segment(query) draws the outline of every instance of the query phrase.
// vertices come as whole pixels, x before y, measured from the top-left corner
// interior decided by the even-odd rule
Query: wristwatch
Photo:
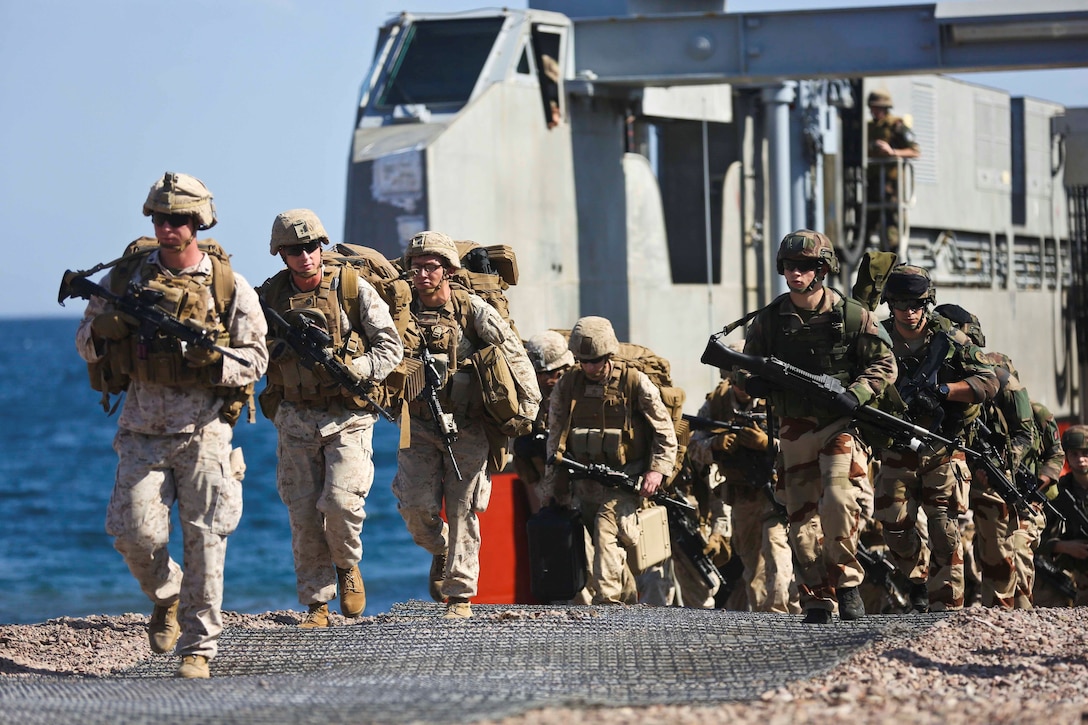
[[[936,391],[942,399],[947,399],[950,393],[950,389],[947,383],[941,383],[936,386]]]

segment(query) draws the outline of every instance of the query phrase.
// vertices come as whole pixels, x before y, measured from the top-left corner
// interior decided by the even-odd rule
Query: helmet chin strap
[[[811,283],[801,292],[806,294],[813,291],[823,284],[826,275],[816,274]]]

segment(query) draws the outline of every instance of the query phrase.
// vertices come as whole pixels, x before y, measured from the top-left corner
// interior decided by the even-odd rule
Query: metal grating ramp
[[[798,616],[667,608],[475,605],[472,620],[440,620],[441,606],[432,603],[410,602],[357,624],[321,630],[227,628],[209,681],[174,680],[177,657],[156,655],[117,676],[106,678],[11,677],[0,680],[0,721],[32,725],[64,721],[84,723],[333,723],[455,723],[508,716],[544,706],[634,706],[656,704],[709,704],[754,699],[767,690],[824,672],[863,646],[879,639],[903,640],[916,635],[945,615],[872,616],[847,624],[836,619],[828,626],[802,625]]]

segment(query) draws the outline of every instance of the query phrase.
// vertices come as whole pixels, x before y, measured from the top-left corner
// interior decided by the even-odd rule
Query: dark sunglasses
[[[592,364],[594,365],[602,363],[609,359],[610,355],[606,355],[591,359],[584,359],[579,362],[586,364]]]
[[[282,248],[286,255],[294,257],[304,253],[311,254],[320,247],[320,243],[316,241],[312,241],[306,243],[287,246]]]
[[[174,228],[179,228],[190,224],[192,220],[191,216],[183,214],[152,213],[152,217],[153,225],[160,226],[167,224]]]
[[[805,272],[817,270],[824,263],[819,260],[795,260],[787,259],[782,262],[784,270],[798,271]]]
[[[924,300],[897,300],[895,301],[890,301],[889,305],[892,309],[902,311],[914,311],[924,308],[926,304]]]

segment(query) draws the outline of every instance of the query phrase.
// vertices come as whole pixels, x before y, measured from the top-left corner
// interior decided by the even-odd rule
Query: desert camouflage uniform
[[[1043,403],[1033,401],[1032,406],[1037,432],[1039,436],[1039,449],[1035,451],[1031,461],[1042,493],[1052,500],[1057,494],[1057,486],[1065,461],[1065,455],[1055,417]],[[1048,588],[1042,576],[1035,576],[1034,564],[1029,572],[1035,577],[1031,589],[1031,602],[1036,606],[1051,606],[1053,601],[1044,590]],[[1034,540],[1029,539],[1033,563],[1046,526],[1046,517],[1044,513],[1041,527],[1029,532],[1029,536],[1034,536]],[[1017,569],[1018,575],[1018,603],[1021,599],[1021,590],[1027,590],[1027,579],[1021,579],[1021,572],[1028,573],[1027,568],[1022,566],[1020,556],[1023,549],[1018,545]],[[1050,486],[1045,486],[1044,478],[1051,482]],[[1038,526],[1038,519],[1031,519],[1032,523]]]
[[[377,414],[368,409],[347,408],[335,397],[329,403],[281,401],[273,419],[278,432],[277,490],[289,513],[297,591],[300,603],[307,605],[329,602],[337,595],[337,576],[334,567],[348,570],[359,563],[362,555],[361,532],[365,516],[365,501],[374,480],[372,436]],[[381,382],[403,358],[403,346],[386,304],[366,279],[358,279],[358,310],[363,329],[356,331],[370,343],[368,351],[352,360],[352,368],[363,381]],[[343,317],[340,329],[349,330],[355,325]]]
[[[593,604],[625,602],[627,550],[636,546],[640,535],[636,514],[644,501],[639,495],[604,486],[592,480],[578,479],[570,486],[566,472],[561,466],[549,466],[546,477],[546,490],[550,492],[570,491],[574,505],[580,512],[593,541],[593,558],[590,575]],[[643,427],[637,421],[644,420],[648,429],[647,456],[628,461],[620,470],[631,476],[640,476],[647,471],[657,471],[666,478],[672,474],[678,449],[672,418],[662,401],[657,386],[643,373],[635,371],[635,384],[630,396],[615,405],[632,407],[641,414],[635,418],[636,431]],[[556,452],[578,405],[599,406],[606,390],[624,395],[622,380],[623,363],[613,361],[609,377],[603,384],[586,384],[587,396],[581,400],[574,397],[575,384],[586,377],[578,366],[563,376],[551,397],[549,416],[550,422],[548,449],[549,456]],[[598,463],[604,460],[579,460],[580,463]]]
[[[981,604],[994,607],[1015,608],[1017,596],[1016,539],[1023,520],[1041,516],[1035,508],[1019,512],[1009,506],[991,484],[984,485],[976,476],[971,483],[970,505],[974,515],[976,553],[982,577]],[[1005,457],[1002,466],[1010,480],[1015,482],[1015,471],[1037,444],[1037,434],[1029,396],[1012,369],[1006,364],[996,364],[999,388],[994,398],[983,406],[982,419],[992,432],[991,444]],[[1030,548],[1031,542],[1026,533],[1020,535],[1024,546]],[[1026,531],[1042,522],[1024,524]],[[998,361],[990,356],[991,363]]]
[[[772,391],[769,404],[778,418],[785,503],[790,524],[790,540],[795,556],[802,609],[836,609],[836,589],[857,588],[865,577],[855,557],[860,518],[857,446],[866,446],[852,426],[851,416],[842,416],[790,391]],[[846,300],[834,290],[825,286],[823,298],[814,313],[798,310],[785,294],[760,311],[747,332],[744,353],[762,356],[771,355],[809,371],[844,375],[848,389],[863,405],[882,394],[896,379],[896,362],[871,311],[860,308],[860,328],[853,338],[843,332],[843,304],[857,304]],[[820,370],[812,346],[834,347],[846,336],[844,353],[834,360],[843,370]],[[797,343],[796,336],[805,336],[805,343]]]
[[[965,455],[960,451],[935,450],[927,447],[917,452],[906,450],[883,450],[876,488],[875,516],[882,526],[891,561],[916,584],[925,583],[928,591],[929,608],[933,611],[960,609],[964,603],[964,558],[958,518],[965,510],[970,474]],[[939,335],[950,335],[950,355],[938,370],[938,383],[966,382],[979,400],[993,397],[997,382],[992,367],[981,358],[983,352],[961,331],[954,329],[939,315],[931,314],[926,322],[924,339],[918,344],[911,344],[897,332],[892,319],[883,323],[892,339],[901,381],[912,375]],[[966,434],[965,421],[977,415],[978,405],[945,401],[940,405],[944,412],[939,434],[948,438],[960,438]],[[924,511],[928,529],[928,542],[917,530],[919,510]],[[932,417],[914,417],[915,424],[930,427]]]
[[[448,552],[441,593],[443,597],[471,599],[477,592],[479,573],[480,526],[477,514],[487,509],[491,490],[491,480],[487,470],[489,451],[482,400],[471,400],[452,405],[444,411],[454,414],[458,432],[452,449],[463,478],[457,481],[443,441],[424,402],[416,401],[409,405],[410,419],[400,424],[410,426],[411,446],[398,451],[398,468],[392,484],[400,512],[415,543],[433,555]],[[450,375],[441,396],[449,400],[450,390],[471,373],[461,367],[478,350],[471,340],[478,340],[481,346],[496,345],[507,359],[518,386],[526,393],[519,414],[532,421],[538,414],[539,394],[534,371],[520,340],[496,310],[479,297],[470,294],[472,333],[457,329],[456,353],[458,373]],[[450,319],[456,317],[452,300],[439,309]],[[413,314],[418,314],[418,297],[413,300]],[[443,501],[445,505],[446,521],[441,516]]]
[[[106,529],[144,593],[157,605],[169,605],[180,597],[178,620],[182,631],[177,650],[182,654],[214,658],[222,625],[223,574],[227,539],[239,523],[242,507],[241,478],[244,472],[240,450],[232,456],[232,427],[218,415],[223,401],[209,387],[170,386],[133,380],[127,389],[113,446],[119,458],[115,484],[107,512]],[[233,352],[249,362],[251,367],[223,357],[219,385],[238,388],[258,381],[267,367],[266,323],[254,289],[235,271],[235,298],[225,322]],[[76,334],[77,350],[88,363],[100,359],[91,334],[91,320],[105,308],[98,297],[89,302]],[[160,266],[158,250],[151,252],[141,269],[159,268],[164,275],[211,278],[212,264],[206,253],[195,267],[172,272]],[[169,555],[170,508],[176,501],[182,530],[185,573]],[[213,308],[210,287],[205,286],[209,309]]]
[[[724,453],[715,454],[713,448],[714,432],[706,430],[697,430],[693,431],[687,452],[697,471],[705,471],[712,498],[719,500],[729,510],[732,554],[741,558],[748,608],[758,612],[800,613],[800,608],[786,521],[760,487],[761,482],[749,480],[749,471],[743,468],[735,455]],[[745,404],[741,403],[731,382],[724,379],[709,395],[697,413],[701,417],[727,422],[743,420],[736,413],[766,413],[766,403],[761,399],[749,398]],[[768,454],[748,452],[744,456]]]

